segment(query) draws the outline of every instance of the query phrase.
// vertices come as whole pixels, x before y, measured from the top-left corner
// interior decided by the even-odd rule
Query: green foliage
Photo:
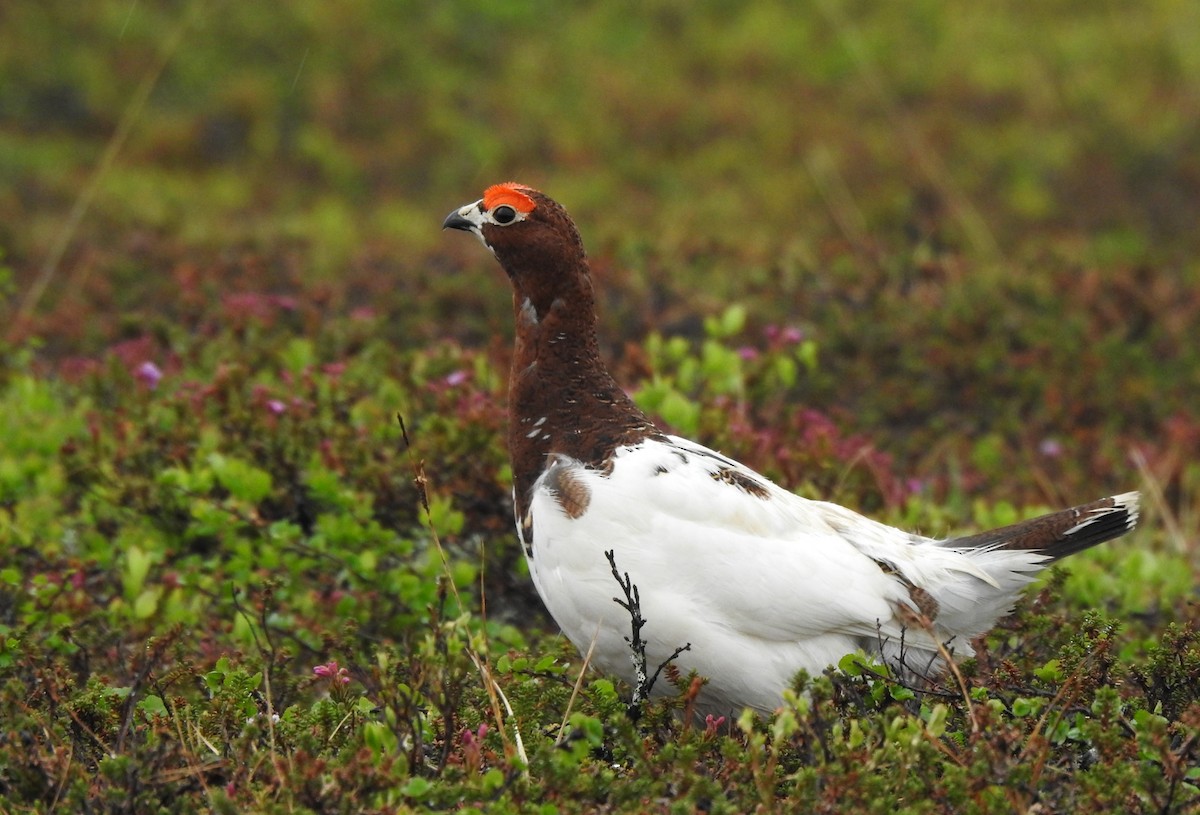
[[[1200,481],[1198,146],[1188,101],[1200,94],[1194,12],[1164,0],[1128,12],[1052,5],[697,3],[244,3],[10,2],[0,18],[0,508],[0,810],[18,812],[698,812],[1188,812],[1200,808],[1200,646],[1194,598]],[[954,675],[931,687],[908,687],[859,654],[822,677],[801,677],[774,718],[687,719],[688,682],[629,722],[623,686],[589,673],[543,614],[513,538],[502,407],[510,321],[506,283],[474,248],[440,239],[442,214],[507,176],[543,186],[575,214],[594,260],[603,336],[620,379],[648,412],[805,494],[836,500],[930,535],[1000,524],[1131,484],[1137,465],[1148,488],[1145,531],[1072,559],[1052,572]],[[144,106],[129,102],[153,78]]]
[[[1030,606],[981,643],[961,686],[907,687],[878,664],[852,654],[830,675],[799,679],[786,707],[769,721],[678,718],[688,694],[651,704],[639,728],[626,718],[623,689],[604,678],[579,678],[580,657],[531,618],[517,628],[489,618],[499,609],[536,607],[527,582],[513,579],[497,375],[486,358],[450,345],[402,353],[371,343],[340,359],[329,357],[346,326],[335,325],[311,339],[268,340],[250,356],[237,329],[175,348],[179,366],[150,388],[117,365],[100,365],[74,383],[18,375],[6,393],[13,415],[42,413],[42,424],[16,424],[8,453],[54,475],[45,491],[13,489],[5,505],[4,549],[13,565],[0,572],[0,590],[11,610],[0,631],[0,696],[8,741],[25,732],[29,748],[0,757],[1,796],[32,811],[94,800],[147,806],[167,789],[173,803],[157,811],[290,809],[379,812],[453,806],[503,812],[643,811],[648,799],[668,810],[738,812],[754,806],[812,811],[894,811],[895,799],[927,802],[913,812],[1005,812],[1041,804],[1063,810],[1129,808],[1183,812],[1198,801],[1200,673],[1188,568],[1177,555],[1117,545],[1080,557],[1077,575],[1057,572]],[[861,504],[886,499],[894,477],[885,458],[869,460],[878,477],[854,479],[862,448],[831,417],[777,406],[779,360],[793,361],[796,389],[821,370],[804,362],[804,337],[772,328],[756,343],[733,308],[710,322],[701,343],[652,336],[645,345],[650,372],[639,400],[662,388],[695,407],[699,430],[764,459],[783,447],[808,457],[807,488],[818,489],[822,468],[838,473],[837,489]],[[1007,523],[1034,509],[976,503],[977,523]],[[884,510],[928,519],[934,509],[916,494]],[[152,791],[135,780],[149,773],[161,779]],[[1104,603],[1118,618],[1080,609]]]

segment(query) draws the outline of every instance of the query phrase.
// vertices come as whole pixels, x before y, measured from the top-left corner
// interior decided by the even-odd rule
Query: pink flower
[[[328,678],[335,682],[342,684],[347,684],[351,681],[346,668],[341,668],[335,659],[327,663],[313,667],[313,672],[317,677]]]
[[[742,360],[749,361],[756,360],[759,356],[758,350],[750,346],[743,346],[738,349],[737,353]]]
[[[150,361],[145,361],[134,372],[135,377],[140,381],[148,388],[152,390],[156,388],[163,376],[163,374],[156,364]]]
[[[715,717],[711,714],[707,714],[705,721],[705,727],[704,738],[711,738],[717,735],[720,728],[726,721],[726,716],[721,716]]]
[[[469,747],[477,745],[482,742],[488,731],[488,727],[486,723],[481,723],[476,731],[472,731],[469,729],[464,729],[462,733],[462,738],[464,745]]]
[[[804,333],[800,328],[789,326],[784,329],[782,333],[782,340],[786,343],[794,344],[798,343],[804,339]]]
[[[460,369],[453,372],[445,377],[444,380],[445,384],[452,387],[456,387],[465,383],[470,377],[469,372]]]
[[[285,403],[277,399],[271,399],[266,402],[266,407],[268,411],[277,416],[282,414],[286,411],[286,407]]]
[[[469,772],[477,772],[481,764],[483,756],[483,741],[488,731],[487,723],[481,723],[475,732],[465,728],[462,732],[461,737],[465,762]]]
[[[793,326],[780,327],[774,324],[768,324],[763,331],[764,336],[772,347],[777,348],[782,345],[793,345],[802,341],[805,336],[803,329]]]

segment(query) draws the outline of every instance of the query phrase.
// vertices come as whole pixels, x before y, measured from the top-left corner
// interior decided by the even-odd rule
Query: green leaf
[[[614,684],[611,680],[600,678],[589,683],[589,687],[599,701],[611,703],[617,699],[617,692]]]
[[[746,320],[747,310],[743,304],[732,304],[718,317],[710,317],[705,319],[705,331],[708,336],[717,339],[723,339],[731,337],[741,332],[744,328]]]
[[[153,557],[137,545],[131,545],[126,550],[125,592],[127,597],[133,597],[140,594],[149,571],[153,563]]]
[[[270,474],[239,459],[213,452],[208,458],[208,462],[220,484],[235,498],[255,505],[268,496],[272,488],[272,480]]]
[[[419,798],[427,796],[433,789],[433,784],[425,778],[419,777],[412,777],[400,789],[401,794],[410,798]]]
[[[1048,682],[1058,682],[1062,680],[1063,674],[1059,659],[1051,659],[1042,666],[1033,671],[1034,675],[1038,678]]]
[[[1012,712],[1015,717],[1022,718],[1037,715],[1043,707],[1043,701],[1039,699],[1032,699],[1020,697],[1014,700],[1012,704]]]
[[[862,675],[863,671],[864,661],[862,655],[856,652],[852,652],[842,657],[838,663],[838,669],[847,675],[854,677]]]
[[[571,727],[579,734],[583,736],[583,740],[592,748],[600,747],[603,743],[604,727],[600,719],[577,712],[571,715],[569,721]]]
[[[137,707],[149,718],[156,715],[164,716],[168,715],[168,710],[164,702],[160,696],[156,695],[148,695],[139,701]]]
[[[928,719],[926,723],[926,728],[930,735],[935,738],[939,738],[945,733],[949,709],[945,704],[939,703],[930,710]]]
[[[134,616],[138,619],[146,619],[154,615],[158,608],[159,601],[161,597],[163,590],[161,586],[155,586],[146,589],[140,593],[133,605],[133,610]]]
[[[809,339],[800,343],[796,350],[796,355],[798,360],[806,369],[811,374],[816,372],[818,367],[818,344],[813,340]]]
[[[395,732],[383,722],[372,721],[364,724],[362,730],[363,742],[371,751],[376,758],[386,755],[393,755],[398,747],[398,742]],[[407,795],[416,796],[425,795],[430,787],[420,791],[408,792],[403,788],[402,792]],[[416,778],[411,780],[405,786],[406,788],[415,781],[424,781],[424,779]]]
[[[771,363],[773,373],[783,388],[790,388],[795,385],[798,376],[797,365],[791,358],[784,356],[776,356]]]
[[[672,389],[665,393],[658,407],[658,411],[664,420],[682,434],[686,436],[695,434],[698,428],[701,407],[677,391]]]
[[[293,374],[300,374],[315,364],[316,358],[313,342],[306,338],[297,337],[291,340],[281,354],[282,361]]]
[[[428,520],[434,531],[441,537],[457,535],[461,532],[465,524],[465,514],[454,508],[452,497],[439,495],[429,495],[429,509]]]
[[[505,782],[505,775],[503,771],[494,767],[487,770],[484,774],[482,780],[482,786],[485,794],[490,794],[502,788]]]

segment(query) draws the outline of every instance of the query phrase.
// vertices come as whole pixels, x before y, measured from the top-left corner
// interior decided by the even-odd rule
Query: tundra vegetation
[[[1200,614],[1196,600],[1200,473],[1200,18],[1186,1],[1116,4],[765,2],[217,2],[14,0],[0,11],[0,719],[0,811],[13,813],[778,812],[951,813],[1082,812],[1181,813],[1200,809]],[[627,715],[632,690],[590,672],[540,609],[512,531],[502,402],[512,328],[508,286],[479,248],[438,233],[446,211],[509,177],[541,187],[570,208],[592,250],[605,355],[642,406],[673,428],[740,459],[787,486],[932,535],[965,532],[1132,488],[1145,493],[1141,528],[1057,566],[943,684],[911,689],[853,656],[824,676],[799,676],[777,716],[694,722],[684,715],[695,680],[666,668],[657,680],[674,692]]]

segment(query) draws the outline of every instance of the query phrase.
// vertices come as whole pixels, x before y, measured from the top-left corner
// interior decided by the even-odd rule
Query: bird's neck
[[[569,456],[591,466],[602,467],[616,448],[662,434],[613,379],[600,360],[597,338],[595,314],[589,288],[570,297],[542,298],[540,312],[535,300],[517,289],[514,296],[516,339],[509,389],[509,444],[519,519],[525,515],[531,489],[551,453]]]

